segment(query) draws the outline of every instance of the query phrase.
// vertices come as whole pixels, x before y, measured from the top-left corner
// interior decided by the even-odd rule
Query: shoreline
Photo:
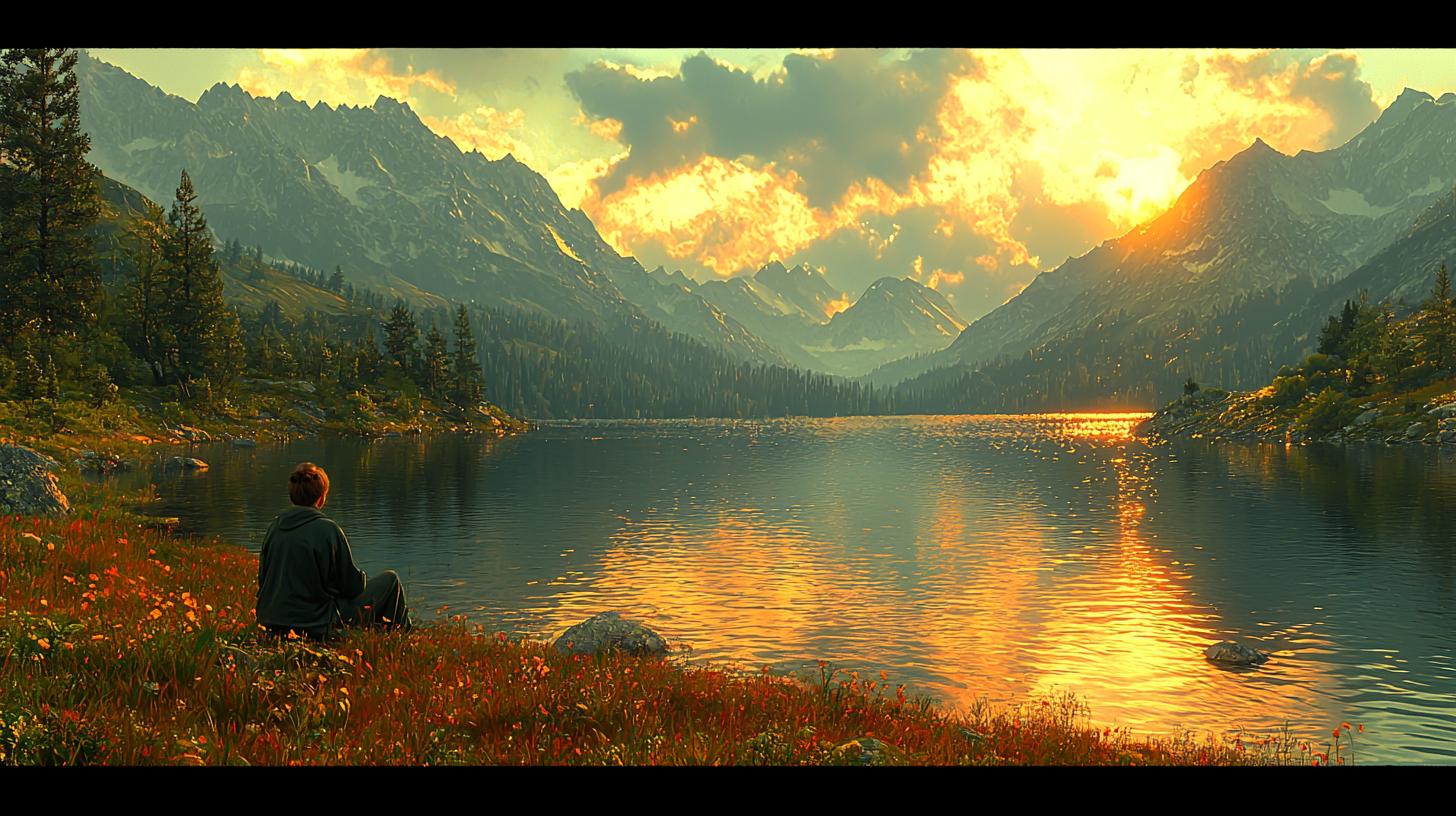
[[[1177,439],[1284,444],[1379,445],[1390,447],[1421,445],[1444,449],[1456,449],[1456,394],[1443,383],[1414,392],[1373,394],[1336,415],[1312,421],[1304,405],[1281,406],[1270,403],[1268,389],[1246,392],[1205,389],[1186,395],[1163,407],[1133,428],[1136,436],[1153,442]]]
[[[431,752],[443,726],[470,726],[449,741],[454,759],[464,763],[713,764],[1262,764],[1309,761],[1291,739],[1277,742],[1134,736],[1129,730],[1093,726],[1085,702],[1070,696],[1034,699],[1002,710],[960,714],[884,680],[850,675],[821,663],[820,683],[734,665],[704,665],[623,655],[564,657],[546,643],[488,632],[458,616],[424,624],[407,636],[353,631],[336,645],[259,643],[249,613],[257,557],[237,544],[145,528],[115,509],[56,519],[0,518],[0,635],[9,645],[0,674],[0,765],[16,760],[43,738],[23,726],[42,724],[61,749],[79,753],[46,755],[61,762],[223,764],[399,762],[430,764],[451,759]],[[384,746],[370,728],[405,722],[406,744]],[[530,725],[532,752],[514,752],[513,743]],[[637,700],[654,699],[659,709],[646,716]],[[134,733],[139,720],[159,734]]]
[[[756,672],[731,661],[695,661],[682,651],[664,660],[626,656],[564,657],[545,642],[488,632],[459,615],[426,623],[407,637],[358,631],[329,646],[260,643],[250,623],[257,555],[215,537],[179,534],[136,512],[140,506],[97,483],[73,491],[70,476],[64,482],[75,503],[71,514],[56,518],[0,517],[0,641],[0,721],[0,764],[11,762],[236,764],[314,763],[621,764],[1342,764],[1353,758],[1338,742],[1322,750],[1288,736],[1143,736],[1093,723],[1085,701],[1066,694],[961,712],[885,679],[843,672],[821,661],[817,683],[812,668]],[[407,722],[400,740],[390,741],[378,730],[384,722]],[[638,700],[654,699],[658,710],[645,714]],[[441,693],[440,676],[455,684]]]

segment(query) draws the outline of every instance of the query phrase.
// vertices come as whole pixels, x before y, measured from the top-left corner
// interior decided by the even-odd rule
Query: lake
[[[378,440],[320,439],[246,449],[204,444],[193,451],[213,466],[202,474],[141,473],[157,482],[162,514],[179,516],[188,531],[216,534],[256,550],[271,518],[286,507],[286,472],[300,460],[322,464],[334,482],[327,512],[341,523],[364,570],[397,569],[420,613],[464,614],[492,629],[545,639],[599,610],[616,609],[640,618],[698,659],[793,670],[823,659],[846,669],[879,672],[955,706],[1016,701],[1053,689],[1085,696],[1095,721],[1162,735],[1180,729],[1271,733],[1286,720],[1322,744],[1341,722],[1360,723],[1359,762],[1430,762],[1456,759],[1456,454],[1429,447],[1348,447],[1186,442],[1152,447],[1129,435],[1141,415],[1075,415],[551,423],[518,438],[412,437]],[[1204,661],[1203,648],[1229,636],[1274,652],[1269,663],[1255,671],[1224,671]]]

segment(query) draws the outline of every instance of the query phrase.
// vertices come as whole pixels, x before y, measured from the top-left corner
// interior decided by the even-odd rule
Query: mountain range
[[[170,95],[114,66],[83,55],[78,65],[83,126],[93,138],[90,159],[108,176],[157,201],[169,201],[184,167],[196,185],[211,225],[219,237],[261,247],[268,257],[322,269],[344,268],[351,279],[390,296],[416,300],[421,293],[607,326],[623,314],[648,319],[745,360],[855,375],[904,353],[943,347],[965,326],[942,296],[920,287],[894,283],[899,298],[874,297],[853,319],[841,318],[833,330],[814,331],[831,321],[818,297],[840,298],[819,275],[754,275],[746,300],[711,283],[700,287],[684,276],[650,275],[635,259],[612,250],[582,210],[565,208],[545,178],[509,155],[493,161],[433,133],[407,105],[382,96],[370,107],[303,103],[285,92],[275,98],[255,97],[236,85],[218,83],[192,102]],[[802,330],[774,320],[785,303],[807,318]]]
[[[882,277],[855,299],[835,289],[820,270],[802,264],[790,269],[775,260],[755,273],[695,284],[680,272],[668,274],[661,267],[652,273],[658,280],[672,282],[698,294],[778,349],[798,366],[845,376],[859,376],[888,361],[944,348],[968,325],[944,295],[909,278]]]
[[[1456,244],[1456,98],[1406,90],[1371,124],[1339,148],[1284,156],[1262,141],[1203,171],[1165,213],[1038,276],[1016,297],[968,325],[945,296],[908,278],[882,277],[855,298],[833,286],[820,268],[769,263],[754,274],[701,282],[663,268],[650,271],[611,248],[582,210],[566,208],[544,178],[509,155],[493,161],[433,133],[407,105],[382,96],[370,107],[302,103],[286,93],[270,99],[219,83],[193,102],[169,95],[124,71],[82,55],[82,124],[92,136],[91,159],[106,175],[158,201],[170,201],[181,168],[190,172],[217,235],[261,248],[271,258],[327,270],[341,265],[351,281],[431,309],[445,298],[607,328],[644,320],[748,362],[794,366],[899,389],[901,409],[1078,407],[1084,404],[1161,402],[1187,377],[1237,388],[1262,383],[1277,366],[1309,351],[1322,318],[1359,293],[1411,303],[1427,291],[1435,265],[1450,259]]]
[[[1412,298],[1428,290],[1435,263],[1450,255],[1450,206],[1444,205],[1456,180],[1456,93],[1437,98],[1408,88],[1375,121],[1344,145],[1327,151],[1283,155],[1259,139],[1241,153],[1202,172],[1166,213],[1035,278],[1019,295],[971,324],[945,351],[880,367],[868,379],[884,385],[913,380],[937,369],[970,371],[1014,364],[1026,357],[1065,361],[1078,349],[1101,346],[1118,351],[1105,362],[1091,361],[1090,381],[1115,379],[1116,367],[1143,357],[1195,379],[1230,371],[1215,359],[1222,347],[1269,345],[1269,361],[1234,373],[1233,388],[1265,381],[1276,357],[1303,352],[1324,316],[1361,288],[1375,297]],[[1264,314],[1266,299],[1302,280],[1313,288],[1307,299],[1280,313]],[[1200,341],[1192,360],[1172,353],[1181,340]],[[1244,309],[1260,309],[1258,321],[1245,320]]]

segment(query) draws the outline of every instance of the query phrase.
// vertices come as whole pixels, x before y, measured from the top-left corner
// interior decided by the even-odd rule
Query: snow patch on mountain
[[[1365,198],[1364,194],[1356,190],[1344,188],[1330,190],[1327,196],[1319,202],[1336,214],[1357,216],[1369,218],[1379,218],[1397,209],[1398,205],[1393,205],[1381,207],[1370,204]]]
[[[331,153],[326,159],[314,165],[328,182],[334,186],[345,199],[355,206],[364,206],[359,196],[359,190],[373,185],[371,181],[355,173],[340,168],[338,158]]]

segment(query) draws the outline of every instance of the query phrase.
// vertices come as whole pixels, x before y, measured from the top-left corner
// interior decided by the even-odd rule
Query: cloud
[[[1213,74],[1227,82],[1229,88],[1258,102],[1270,114],[1263,117],[1266,122],[1283,118],[1277,133],[1264,137],[1273,144],[1271,137],[1289,141],[1293,149],[1327,149],[1343,144],[1381,112],[1371,85],[1360,78],[1360,64],[1357,55],[1342,52],[1302,55],[1295,52],[1270,50],[1244,54],[1224,53],[1209,56],[1207,63]]]
[[[371,105],[380,95],[411,103],[415,102],[419,89],[454,98],[456,86],[434,70],[416,71],[412,65],[399,66],[390,54],[378,49],[258,49],[259,66],[243,66],[236,81],[244,90],[256,96],[275,96],[284,91],[303,101],[323,101],[330,104]]]
[[[1204,170],[1262,138],[1286,154],[1340,145],[1379,113],[1358,56],[1346,52],[1170,50],[841,50],[745,53],[688,56],[630,49],[603,55],[564,50],[349,49],[259,52],[258,65],[243,70],[238,82],[251,92],[368,105],[380,94],[410,102],[430,128],[493,158],[508,152],[542,170],[567,206],[581,206],[617,250],[701,276],[738,274],[776,258],[826,267],[837,286],[856,292],[884,274],[919,276],[948,294],[969,318],[999,304],[1043,270],[1158,215]]]
[[[608,242],[619,248],[658,244],[670,259],[695,258],[703,268],[726,277],[774,257],[787,257],[821,235],[830,216],[814,210],[798,188],[798,177],[791,171],[783,173],[773,166],[754,168],[740,162],[705,155],[691,165],[670,173],[654,174],[601,199],[593,187],[582,204]],[[611,165],[607,175],[631,159],[629,154]]]
[[[736,274],[776,256],[825,266],[838,285],[853,289],[883,274],[915,276],[914,259],[921,258],[922,278],[949,292],[970,317],[999,304],[1042,270],[1158,215],[1206,168],[1245,148],[1258,136],[1286,153],[1333,148],[1379,114],[1357,57],[1343,52],[1112,50],[1066,50],[885,53],[857,51],[787,55],[780,70],[753,74],[703,54],[685,60],[676,74],[599,64],[568,75],[566,84],[581,102],[582,125],[621,145],[627,157],[608,164],[579,201],[617,249],[717,275]]]
[[[450,138],[463,151],[477,150],[491,160],[498,159],[509,153],[522,162],[530,164],[534,161],[533,151],[522,135],[525,125],[525,113],[519,108],[501,112],[490,106],[480,106],[474,110],[453,116],[422,116],[421,120],[437,134]]]
[[[779,70],[760,77],[703,53],[684,60],[676,74],[600,62],[567,75],[566,82],[589,118],[620,122],[620,139],[631,148],[630,156],[602,180],[602,192],[608,196],[635,178],[646,178],[711,157],[758,167],[769,163],[796,174],[812,207],[832,206],[853,184],[873,177],[898,191],[927,166],[938,131],[935,113],[952,77],[974,69],[974,60],[962,51],[919,51],[898,59],[881,52],[855,49],[822,54],[788,54]]]

